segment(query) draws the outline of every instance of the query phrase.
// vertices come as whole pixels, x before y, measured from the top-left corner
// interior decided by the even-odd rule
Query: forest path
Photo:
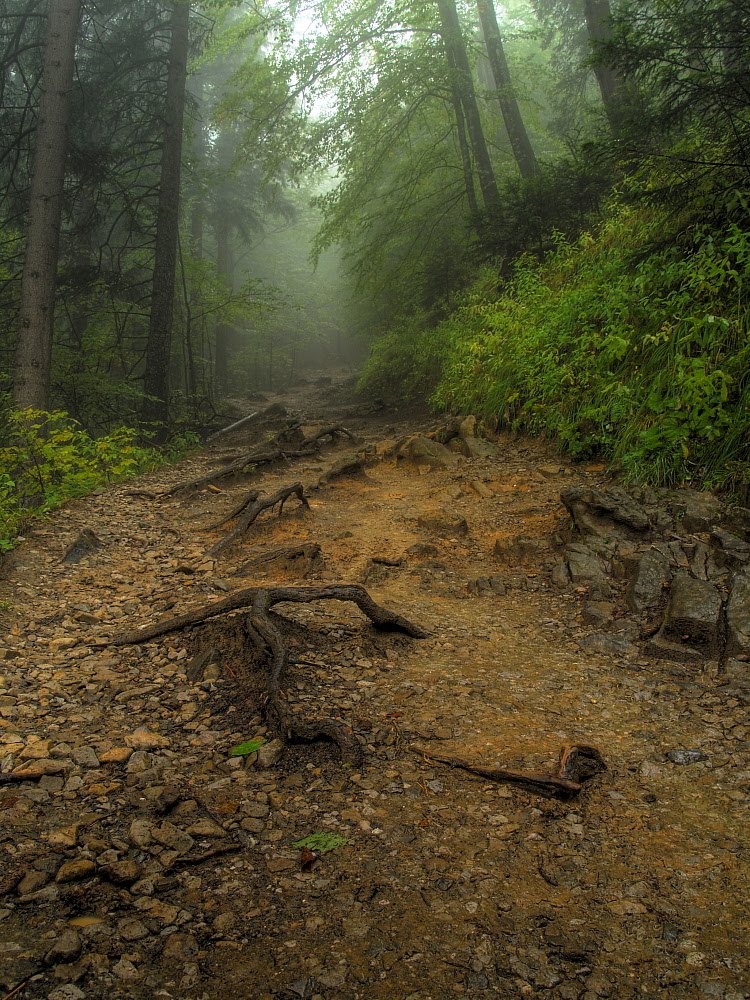
[[[365,443],[337,445],[233,483],[161,499],[133,495],[132,483],[66,506],[18,547],[0,582],[4,635],[0,640],[0,765],[4,773],[23,764],[47,769],[41,781],[0,787],[0,986],[21,998],[216,998],[220,1000],[444,1000],[451,997],[717,997],[738,1000],[748,995],[747,777],[746,708],[696,671],[581,645],[594,629],[582,619],[582,593],[557,591],[549,580],[558,535],[569,519],[558,497],[564,485],[602,483],[602,469],[569,465],[539,442],[503,438],[453,468],[433,469],[387,457],[388,443],[430,425],[425,416],[368,413],[346,384],[304,386],[283,400],[311,430],[338,418]],[[344,767],[330,744],[292,745],[279,757],[272,742],[248,759],[229,755],[236,743],[268,736],[251,683],[241,680],[248,656],[237,615],[135,646],[103,646],[117,632],[195,608],[257,583],[316,584],[363,583],[377,602],[428,629],[426,640],[375,632],[352,604],[283,606],[295,658],[286,683],[290,705],[310,716],[337,716],[352,725],[366,751],[361,770]],[[568,804],[430,763],[418,750],[518,769],[550,771],[563,743],[594,743],[609,767]],[[280,518],[267,515],[215,560],[204,553],[228,529],[208,530],[253,485],[269,493],[298,479],[308,489],[310,511],[291,501]],[[156,491],[200,474],[252,445],[247,429],[175,467],[144,478],[137,486]],[[252,557],[300,543],[320,545],[319,557],[277,561],[234,575]],[[296,840],[320,832],[339,834],[347,842],[304,867]],[[366,473],[316,486],[327,468],[369,445]],[[62,563],[63,552],[86,526],[104,545],[76,564]],[[681,767],[666,761],[665,751],[706,745],[725,747],[706,761]],[[522,535],[531,540],[504,561],[495,554],[496,542]]]

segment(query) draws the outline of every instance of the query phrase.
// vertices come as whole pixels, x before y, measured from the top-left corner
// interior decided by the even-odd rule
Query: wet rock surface
[[[645,528],[599,468],[568,465],[537,443],[481,437],[476,421],[460,422],[444,435],[462,463],[435,468],[394,459],[382,443],[421,431],[421,418],[384,413],[351,426],[382,458],[367,464],[367,477],[345,477],[313,490],[327,467],[342,459],[341,447],[327,447],[292,471],[310,488],[311,514],[268,519],[218,560],[204,554],[219,535],[209,528],[250,486],[154,501],[130,496],[126,486],[72,505],[28,535],[0,586],[0,760],[0,775],[35,767],[37,779],[0,785],[0,992],[26,998],[216,998],[370,1000],[512,997],[745,997],[750,976],[746,944],[748,753],[748,575],[716,528],[745,541],[743,516],[700,494],[624,491],[648,519]],[[424,641],[375,631],[348,605],[279,607],[292,655],[284,692],[293,711],[347,721],[364,751],[362,768],[344,767],[331,743],[285,745],[265,717],[241,614],[124,648],[107,644],[120,631],[226,597],[233,589],[263,583],[355,582],[376,566],[373,597],[429,629]],[[496,766],[547,772],[567,742],[598,745],[609,769],[567,804],[429,762],[421,750]],[[308,387],[284,412],[301,405],[311,426],[358,412],[345,386]],[[254,553],[315,544],[321,548],[303,570],[293,558],[257,562],[248,581],[232,575]],[[216,463],[216,450],[145,479],[152,489],[199,475]],[[65,546],[89,525],[103,543],[75,563],[62,563]],[[446,535],[417,521],[436,512],[465,519],[471,531]],[[691,663],[648,653],[660,635],[679,650],[695,650]],[[299,842],[315,834],[337,835],[336,848],[305,853]],[[271,493],[291,477],[283,467],[251,481]],[[577,520],[558,499],[564,486],[576,487]],[[219,440],[221,452],[245,441],[253,428]]]

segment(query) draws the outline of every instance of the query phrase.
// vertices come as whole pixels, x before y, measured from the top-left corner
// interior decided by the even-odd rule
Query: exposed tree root
[[[282,547],[256,556],[243,563],[234,573],[235,576],[245,576],[261,567],[266,567],[272,565],[285,569],[299,571],[304,569],[304,574],[299,575],[306,575],[321,558],[321,546],[314,542],[306,542],[298,545]]]
[[[246,472],[257,466],[298,457],[305,457],[315,452],[324,438],[329,437],[333,441],[344,437],[354,441],[354,435],[341,425],[328,425],[306,437],[301,434],[301,424],[295,423],[286,426],[266,445],[242,456],[221,469],[216,469],[205,475],[189,481],[177,484],[165,491],[150,495],[154,498],[166,498],[180,493],[203,488],[223,479]],[[148,496],[146,492],[138,492],[139,496]]]
[[[594,747],[587,745],[566,745],[561,750],[556,771],[550,775],[533,772],[518,772],[501,768],[487,768],[474,765],[461,759],[436,755],[417,747],[412,750],[427,760],[448,765],[499,783],[514,784],[546,797],[565,800],[575,797],[581,790],[586,781],[606,770],[606,765],[600,752]]]
[[[212,546],[208,551],[207,555],[216,555],[238,538],[245,533],[263,511],[272,509],[275,505],[279,503],[279,518],[282,514],[284,503],[292,496],[296,496],[300,502],[302,506],[309,509],[309,504],[305,496],[302,484],[298,482],[289,486],[283,487],[270,497],[262,498],[256,490],[250,492],[228,517],[219,522],[219,526],[232,518],[237,517],[237,522],[234,529]]]
[[[215,603],[149,626],[124,632],[110,640],[107,644],[118,646],[146,642],[154,638],[200,623],[218,615],[248,607],[267,613],[271,608],[280,603],[309,603],[320,600],[336,600],[355,603],[377,628],[386,631],[398,631],[415,638],[424,638],[427,634],[422,628],[403,617],[378,605],[363,587],[351,583],[318,587],[290,587],[248,588],[238,591]]]
[[[289,740],[312,741],[323,738],[331,740],[339,747],[343,760],[356,763],[361,753],[359,745],[350,727],[336,719],[303,720],[295,716],[281,698],[281,687],[289,660],[289,651],[277,623],[280,619],[271,609],[279,603],[308,603],[320,600],[337,600],[355,603],[377,628],[401,632],[415,638],[425,637],[425,631],[407,619],[376,604],[364,588],[356,585],[336,585],[325,587],[278,587],[246,589],[214,604],[138,630],[131,630],[113,638],[110,644],[123,645],[143,642],[202,622],[217,615],[244,608],[249,608],[246,626],[248,636],[258,652],[268,659],[264,709],[269,721]]]

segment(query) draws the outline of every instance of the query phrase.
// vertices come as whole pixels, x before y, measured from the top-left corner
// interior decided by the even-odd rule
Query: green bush
[[[88,494],[102,486],[122,480],[152,469],[182,453],[195,439],[174,441],[166,451],[138,444],[139,432],[131,428],[121,427],[104,437],[93,438],[63,411],[48,412],[31,409],[9,411],[6,415],[0,441],[0,552],[12,548],[16,536],[34,519],[59,507],[70,499]]]
[[[656,483],[700,481],[716,484],[745,478],[750,461],[750,356],[746,296],[750,281],[750,232],[731,222],[721,228],[696,226],[680,235],[675,218],[653,207],[618,205],[594,235],[588,233],[571,243],[559,238],[557,248],[541,265],[529,258],[521,258],[507,287],[493,290],[486,274],[467,292],[449,317],[430,331],[407,328],[393,332],[373,352],[366,374],[367,385],[404,383],[408,391],[423,384],[434,370],[432,402],[439,407],[499,418],[506,426],[556,437],[573,456],[603,455],[619,465],[629,478]]]

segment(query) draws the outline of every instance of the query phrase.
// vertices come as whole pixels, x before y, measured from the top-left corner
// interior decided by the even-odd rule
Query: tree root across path
[[[302,484],[298,482],[280,489],[270,497],[262,498],[257,490],[251,491],[227,516],[212,527],[219,527],[228,521],[236,517],[237,523],[234,529],[216,543],[209,549],[207,554],[212,556],[217,554],[246,532],[250,526],[264,510],[269,510],[279,503],[279,518],[283,511],[284,503],[292,496],[296,496],[304,508],[309,508],[309,504],[305,496]]]
[[[343,437],[354,441],[354,435],[344,427],[338,424],[325,426],[308,436],[303,435],[300,423],[284,426],[269,443],[242,456],[224,467],[192,480],[176,484],[168,490],[153,495],[154,498],[165,498],[181,493],[206,487],[231,476],[241,474],[258,466],[292,458],[307,457],[316,452],[322,440],[328,436],[333,442]]]
[[[269,721],[289,740],[311,741],[325,737],[338,745],[344,761],[356,763],[361,755],[360,747],[350,727],[336,719],[301,720],[294,715],[281,699],[281,687],[289,660],[289,653],[272,608],[281,603],[309,603],[321,600],[336,600],[355,603],[378,629],[401,632],[414,638],[423,638],[426,634],[422,628],[403,617],[378,605],[362,587],[355,585],[336,585],[319,587],[277,587],[244,589],[216,603],[141,629],[131,630],[114,637],[110,644],[118,646],[146,642],[159,636],[198,624],[218,615],[245,608],[249,611],[246,621],[247,634],[258,651],[268,659],[265,693],[265,711]]]
[[[566,800],[575,797],[581,790],[585,782],[606,770],[606,765],[600,752],[591,745],[565,745],[561,750],[556,771],[550,775],[532,772],[518,772],[501,768],[487,768],[472,764],[462,759],[435,755],[417,747],[413,748],[413,752],[430,761],[445,764],[497,782],[517,785],[529,791],[551,798]]]

